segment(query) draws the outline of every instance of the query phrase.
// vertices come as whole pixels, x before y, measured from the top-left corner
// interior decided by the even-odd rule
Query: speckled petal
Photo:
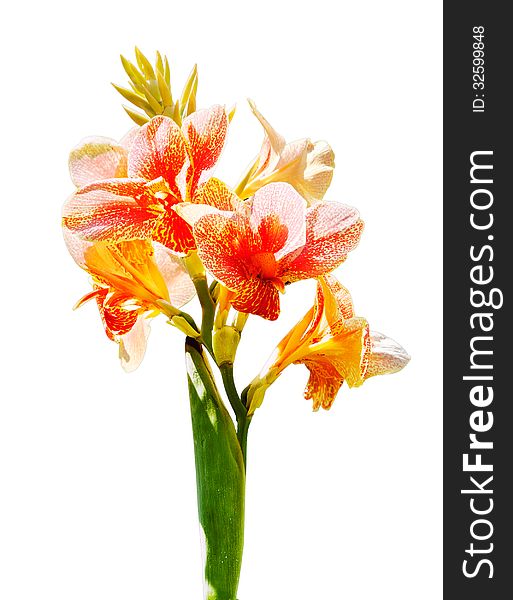
[[[304,363],[310,373],[304,395],[305,399],[313,401],[313,410],[316,411],[321,407],[326,410],[330,409],[338,392],[343,384],[344,380],[335,367],[328,361],[319,360],[315,361],[305,360]]]
[[[403,347],[392,339],[378,332],[371,332],[370,338],[371,340],[371,351],[369,356],[368,367],[365,374],[366,379],[373,376],[398,372],[408,364],[410,357]]]
[[[255,244],[254,237],[246,219],[238,215],[229,216],[219,213],[204,216],[196,224],[194,228],[194,234],[198,249],[198,255],[207,269],[211,272],[214,277],[232,291],[237,291],[244,286],[249,276],[247,265],[251,250],[251,246]]]
[[[68,199],[63,208],[63,227],[86,240],[107,240],[115,242],[132,239],[142,239],[150,237],[157,219],[161,212],[147,195],[144,186],[144,182],[118,179],[92,184],[79,190]]]
[[[306,239],[306,231],[305,218],[306,204],[303,198],[287,183],[272,183],[261,188],[255,195],[252,202],[250,222],[253,230],[259,232],[263,242],[262,251],[274,252],[277,260],[305,245]]]
[[[219,105],[215,105],[207,109],[196,111],[184,120],[182,127],[185,138],[188,143],[191,162],[187,175],[187,183],[190,197],[193,197],[199,184],[205,181],[210,175],[211,171],[217,162],[224,146],[228,127],[228,119],[225,108]]]
[[[279,293],[275,286],[270,282],[255,277],[248,280],[237,290],[235,298],[232,300],[232,304],[235,309],[241,312],[257,315],[269,320],[275,320],[279,317],[280,308]]]
[[[345,205],[333,202],[322,202],[308,209],[306,219],[306,243],[301,253],[288,267],[284,277],[290,281],[320,276],[333,270],[345,260],[348,253],[357,246],[363,229],[363,224],[356,209]]]
[[[187,146],[181,130],[173,120],[164,116],[157,116],[152,118],[150,122],[142,126],[134,137],[128,157],[128,173],[130,177],[142,178],[150,181],[163,177],[167,183],[171,192],[177,199],[182,197],[176,180],[182,170],[188,162]]]

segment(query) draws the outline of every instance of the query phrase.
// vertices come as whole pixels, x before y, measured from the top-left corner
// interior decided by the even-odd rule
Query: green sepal
[[[201,345],[194,339],[186,338],[186,355],[195,455],[199,518],[205,541],[205,600],[236,600],[243,550],[244,522],[245,472],[243,457],[233,422],[220,397]]]

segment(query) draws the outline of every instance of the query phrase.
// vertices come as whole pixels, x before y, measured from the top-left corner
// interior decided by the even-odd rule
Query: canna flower
[[[93,291],[82,297],[77,303],[76,308],[92,299],[96,300],[105,331],[108,337],[119,344],[119,354],[123,368],[127,371],[133,371],[140,363],[143,358],[149,333],[149,318],[163,312],[171,317],[179,313],[178,309],[192,298],[195,292],[194,287],[180,259],[173,255],[162,245],[145,240],[133,240],[113,244],[105,242],[85,242],[65,231],[65,242],[74,260],[92,277]]]
[[[70,156],[70,171],[77,190],[65,204],[63,214],[63,227],[87,241],[107,241],[115,243],[136,239],[149,239],[162,244],[175,253],[183,255],[196,248],[191,228],[171,207],[182,202],[201,202],[201,186],[207,180],[221,153],[227,132],[228,118],[224,108],[218,105],[195,112],[186,118],[180,128],[170,117],[158,116],[131,133],[127,142],[118,144],[105,138],[85,140]]]
[[[313,401],[313,409],[317,410],[321,407],[327,410],[331,407],[340,388],[345,380],[349,387],[357,387],[370,377],[399,371],[407,364],[410,358],[406,352],[398,343],[382,334],[370,331],[366,320],[355,316],[350,294],[332,274],[319,278],[315,304],[300,322],[281,341],[262,372],[249,387],[247,396],[250,415],[262,404],[266,390],[290,364],[303,364],[308,368],[310,375],[305,391],[305,398]]]
[[[284,292],[286,284],[303,279],[318,277],[333,270],[345,260],[349,252],[356,247],[364,226],[356,209],[334,202],[323,202],[307,209],[305,200],[287,183],[268,184],[247,201],[241,201],[219,181],[215,194],[233,207],[231,211],[222,211],[206,206],[180,205],[176,210],[195,227],[193,231],[200,259],[213,276],[229,290],[229,302],[238,311],[259,315],[272,321],[279,316],[279,292]],[[211,189],[204,189],[205,205],[216,205]]]
[[[284,138],[275,131],[269,123],[257,109],[254,103],[250,99],[249,103],[252,111],[264,128],[265,136],[259,155],[242,184],[239,194],[242,198],[246,198],[254,194],[259,189],[270,182],[286,182],[292,185],[301,196],[311,205],[322,199],[328,188],[333,177],[334,166],[334,154],[329,144],[323,141],[313,142],[309,139],[302,139],[287,144]]]

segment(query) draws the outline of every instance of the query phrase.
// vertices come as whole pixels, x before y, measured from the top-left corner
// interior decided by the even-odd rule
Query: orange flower
[[[309,139],[301,139],[287,144],[284,138],[278,134],[258,110],[254,102],[249,101],[251,109],[265,130],[265,137],[259,154],[239,193],[242,198],[246,198],[254,194],[259,189],[270,182],[286,182],[292,185],[305,199],[309,206],[322,199],[328,188],[333,177],[334,166],[334,154],[330,146],[326,142],[320,141],[314,143]]]
[[[279,292],[284,292],[286,284],[299,280],[320,276],[331,271],[341,264],[358,242],[364,225],[355,208],[333,202],[322,202],[308,209],[304,200],[290,185],[283,183],[270,184],[259,190],[251,200],[241,201],[219,182],[216,194],[233,207],[232,211],[220,211],[207,206],[179,205],[176,210],[194,226],[193,231],[200,258],[211,274],[231,292],[229,299],[234,309],[246,313],[252,313],[274,321],[279,315]],[[205,204],[215,205],[210,189],[205,188]]]
[[[150,122],[134,131],[125,145],[103,138],[87,139],[70,154],[70,168],[72,179],[79,188],[66,203],[63,212],[63,226],[85,240],[119,242],[135,239],[151,239],[164,245],[172,251],[183,255],[195,248],[191,228],[172,208],[175,204],[185,201],[198,202],[202,183],[207,180],[221,153],[227,132],[228,118],[224,107],[216,106],[195,112],[185,119],[181,128],[170,117],[156,116]]]
[[[107,336],[119,344],[119,353],[122,365],[126,371],[132,371],[139,365],[144,355],[149,329],[148,317],[155,316],[161,312],[168,314],[190,300],[194,294],[194,287],[179,258],[173,255],[162,245],[145,240],[133,240],[113,244],[105,242],[85,242],[65,230],[65,241],[70,253],[77,263],[92,276],[93,290],[78,301],[77,307],[94,298],[97,303]]]
[[[250,385],[248,393],[249,413],[253,413],[262,403],[266,390],[290,364],[303,364],[311,371],[304,398],[312,400],[314,410],[330,408],[344,380],[351,387],[359,386],[371,376],[397,372],[408,363],[409,357],[405,350],[396,342],[382,334],[370,331],[366,320],[355,316],[350,294],[333,276],[327,275],[319,279],[315,304],[300,322],[281,341],[263,371]]]

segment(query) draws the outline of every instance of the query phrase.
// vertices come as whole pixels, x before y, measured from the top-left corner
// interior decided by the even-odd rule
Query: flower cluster
[[[250,416],[262,401],[265,391],[289,364],[304,363],[311,375],[304,395],[313,401],[313,409],[330,407],[343,381],[355,387],[371,376],[400,370],[409,359],[405,351],[390,339],[370,331],[367,321],[355,315],[349,292],[331,274],[358,244],[364,226],[356,208],[324,199],[334,171],[334,154],[328,143],[302,139],[287,144],[250,101],[251,110],[264,128],[264,140],[259,153],[234,189],[212,174],[225,145],[232,114],[220,105],[196,111],[197,72],[195,68],[180,99],[174,100],[169,86],[169,64],[158,55],[155,68],[138,51],[138,67],[122,59],[133,89],[116,88],[147,115],[126,110],[137,124],[120,142],[104,137],[87,138],[71,152],[69,165],[75,191],[64,205],[62,221],[66,243],[75,261],[91,275],[93,288],[78,304],[95,298],[108,337],[118,343],[123,366],[131,371],[143,357],[149,329],[148,319],[162,313],[189,336],[197,338],[212,353],[218,365],[232,362],[248,314],[275,321],[280,315],[280,297],[288,284],[307,279],[317,279],[318,290],[314,306],[278,345],[268,365],[248,387],[243,399]],[[200,328],[182,308],[197,293],[203,307],[203,319]]]

